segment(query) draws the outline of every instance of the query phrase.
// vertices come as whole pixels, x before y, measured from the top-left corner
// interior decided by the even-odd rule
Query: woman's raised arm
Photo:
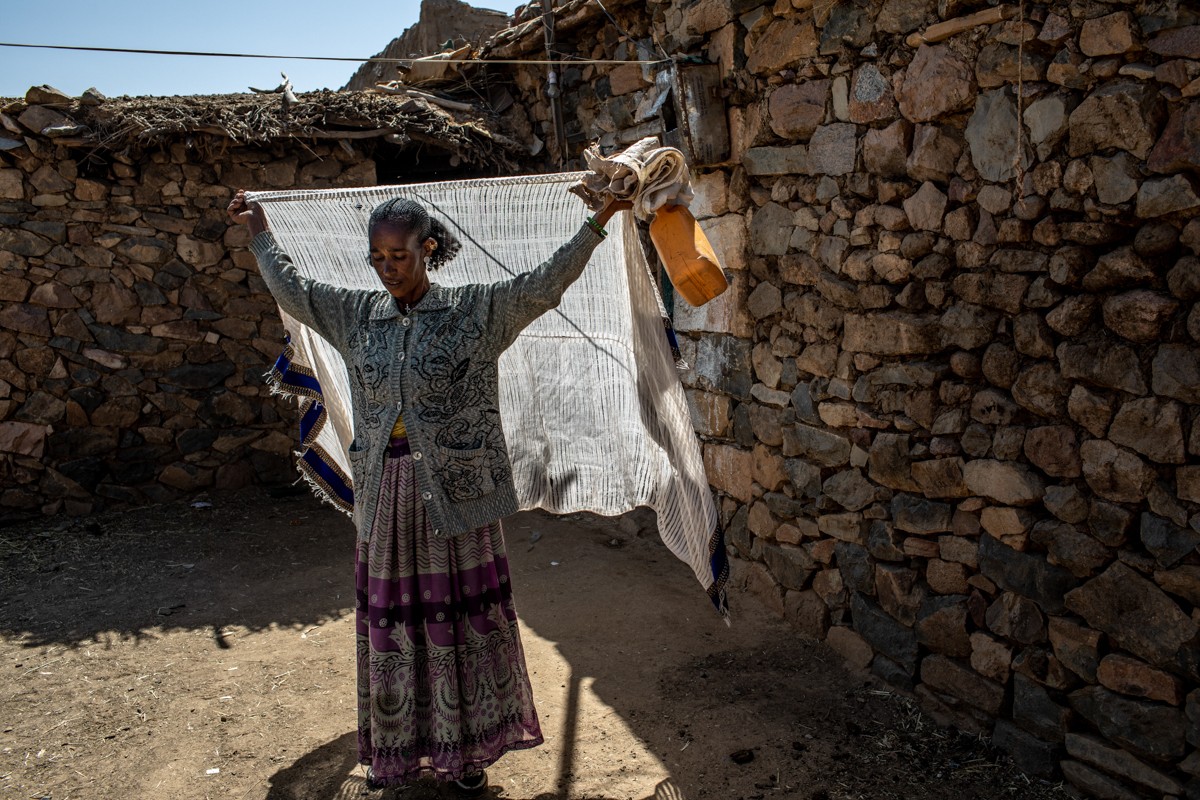
[[[632,208],[632,203],[612,201],[587,222],[573,238],[563,245],[545,262],[532,270],[496,284],[492,288],[491,302],[493,319],[497,321],[495,342],[499,351],[506,349],[523,329],[539,316],[558,305],[564,292],[581,274],[592,251],[603,239],[601,232],[616,212]]]
[[[280,248],[270,231],[266,213],[260,204],[246,201],[245,190],[238,190],[227,207],[227,214],[233,223],[247,225],[253,238],[250,247],[257,260],[261,276],[281,309],[295,319],[314,330],[340,351],[344,351],[361,314],[361,304],[370,300],[371,292],[340,287],[310,279],[297,271],[289,255]]]

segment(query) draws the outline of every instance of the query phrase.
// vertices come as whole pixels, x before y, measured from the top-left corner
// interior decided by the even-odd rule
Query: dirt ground
[[[50,520],[0,530],[0,796],[7,799],[230,798],[237,800],[430,800],[442,796],[433,784],[369,793],[355,756],[352,585],[353,529],[346,518],[306,495],[280,499],[251,489],[211,497],[208,508],[181,503],[72,521]],[[495,797],[519,800],[725,800],[895,798],[1063,798],[1062,788],[1026,778],[974,738],[936,728],[906,700],[847,670],[831,649],[800,639],[748,597],[733,596],[734,626],[722,624],[688,569],[666,551],[651,532],[586,515],[561,518],[528,512],[505,521],[518,608],[546,745],[507,756],[489,770]]]

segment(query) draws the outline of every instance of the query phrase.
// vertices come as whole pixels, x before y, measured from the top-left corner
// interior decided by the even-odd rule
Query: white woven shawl
[[[656,511],[660,536],[671,551],[690,566],[718,609],[725,612],[724,588],[728,570],[718,518],[664,326],[665,314],[631,220],[616,220],[609,238],[597,248],[581,278],[565,293],[561,305],[532,323],[499,359],[501,414],[520,505],[560,514],[587,511],[611,517],[645,504]],[[265,205],[274,234],[303,275],[341,286],[378,288],[378,278],[367,262],[367,219],[373,207],[389,197],[408,197],[422,204],[462,241],[462,252],[431,279],[444,285],[493,282],[536,267],[576,232],[586,211],[567,189],[582,173],[351,189],[250,193],[247,198]],[[283,314],[291,342],[272,377],[277,388],[304,396],[299,467],[320,495],[345,508],[349,469],[346,450],[353,437],[347,374],[341,356],[315,332]]]

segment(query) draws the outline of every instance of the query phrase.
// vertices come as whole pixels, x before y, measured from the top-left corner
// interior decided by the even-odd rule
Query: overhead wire
[[[430,61],[449,64],[522,64],[544,65],[567,62],[586,64],[657,64],[671,60],[666,58],[649,60],[629,59],[590,59],[564,54],[562,58],[554,60],[514,59],[414,57],[410,58],[372,57],[349,57],[259,54],[126,48],[0,42],[0,47],[25,48],[93,52],[142,54],[175,56],[238,58],[326,61],[362,63],[411,63],[417,61]]]

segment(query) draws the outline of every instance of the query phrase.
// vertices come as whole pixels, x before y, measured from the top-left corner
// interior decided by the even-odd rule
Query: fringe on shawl
[[[295,361],[295,352],[289,335],[286,336],[284,349],[270,370],[264,376],[272,394],[299,398],[301,412],[299,449],[297,453],[297,470],[318,497],[349,516],[353,512],[354,498],[351,478],[337,464],[316,440],[328,421],[328,413],[324,405],[320,383],[313,371]]]

